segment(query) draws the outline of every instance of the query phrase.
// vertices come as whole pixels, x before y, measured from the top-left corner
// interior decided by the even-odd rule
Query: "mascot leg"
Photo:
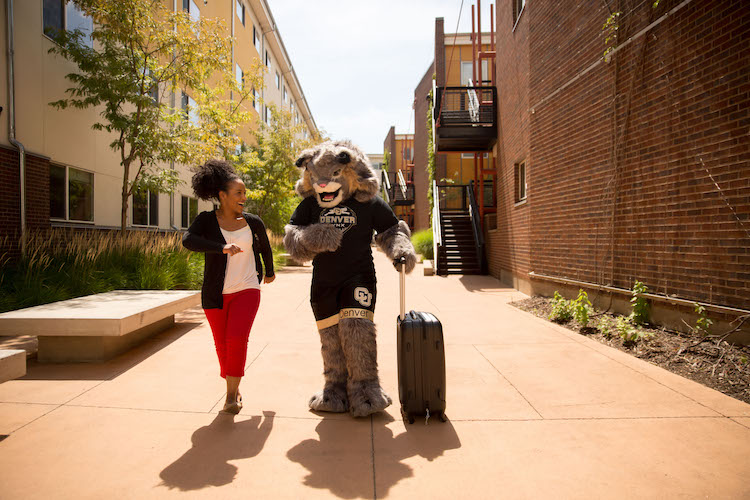
[[[352,416],[363,417],[382,410],[391,404],[391,399],[380,386],[377,367],[376,329],[372,321],[360,318],[346,318],[339,321],[339,332],[349,377],[347,385],[347,390],[349,401],[349,410]]]
[[[319,330],[321,341],[321,349],[324,365],[325,386],[323,390],[312,397],[309,402],[309,407],[314,410],[340,413],[348,411],[349,405],[347,398],[347,370],[339,334],[339,325],[335,325]]]

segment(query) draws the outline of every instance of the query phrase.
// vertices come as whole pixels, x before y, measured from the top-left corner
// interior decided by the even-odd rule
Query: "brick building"
[[[660,0],[657,4],[635,0],[566,2],[509,0],[496,3],[496,33],[497,141],[491,153],[497,158],[496,213],[483,220],[489,273],[525,292],[547,294],[557,289],[574,295],[580,287],[616,310],[627,310],[628,291],[636,279],[645,283],[654,295],[654,320],[673,326],[695,301],[710,305],[713,312],[727,320],[750,311],[750,44],[750,9],[744,1]],[[444,64],[441,19],[436,20],[436,68]],[[619,38],[608,40],[607,19],[616,23]]]
[[[655,9],[651,2],[619,1],[619,49],[604,62],[606,32],[601,29],[610,14],[606,3],[591,1],[571,7],[552,1],[532,1],[517,14],[511,2],[500,3],[497,11],[499,112],[499,176],[497,229],[488,234],[488,257],[492,274],[512,279],[518,288],[534,291],[543,290],[553,280],[530,278],[528,273],[630,289],[635,279],[644,282],[653,293],[747,310],[750,306],[750,119],[750,10],[744,2],[661,1]]]

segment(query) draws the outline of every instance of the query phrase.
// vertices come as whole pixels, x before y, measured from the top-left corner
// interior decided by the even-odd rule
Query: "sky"
[[[317,126],[333,139],[350,139],[368,154],[382,154],[384,140],[391,126],[396,126],[396,133],[410,133],[414,131],[414,112],[412,108],[415,88],[427,71],[434,57],[434,25],[436,17],[443,17],[446,35],[455,33],[461,10],[459,32],[471,32],[471,1],[451,0],[268,0],[272,14]],[[484,31],[489,31],[489,1],[482,2]]]

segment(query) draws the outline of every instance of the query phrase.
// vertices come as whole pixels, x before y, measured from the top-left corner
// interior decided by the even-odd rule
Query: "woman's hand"
[[[264,285],[265,284],[268,284],[274,281],[275,279],[275,275],[271,276],[265,276],[263,280]]]
[[[238,253],[242,252],[242,250],[238,245],[234,244],[226,244],[223,249],[223,253],[232,256],[237,254]]]

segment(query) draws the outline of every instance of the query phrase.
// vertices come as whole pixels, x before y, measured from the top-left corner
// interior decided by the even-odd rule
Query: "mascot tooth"
[[[365,154],[349,141],[329,141],[302,152],[296,164],[301,170],[301,177],[295,188],[302,199],[285,229],[284,245],[294,260],[314,262],[311,289],[311,303],[321,341],[325,383],[322,391],[312,396],[309,407],[316,411],[347,412],[356,417],[363,417],[382,410],[391,404],[392,400],[380,386],[377,363],[376,327],[373,320],[376,297],[376,279],[370,244],[375,231],[377,246],[395,263],[405,257],[407,272],[412,272],[416,262],[416,255],[410,240],[410,231],[405,222],[399,221],[387,204],[377,196],[379,183]]]

